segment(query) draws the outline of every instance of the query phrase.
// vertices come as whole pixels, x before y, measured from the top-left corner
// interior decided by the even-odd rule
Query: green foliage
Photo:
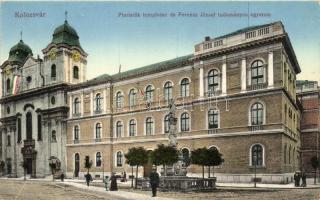
[[[131,166],[141,166],[147,163],[148,161],[148,154],[147,150],[142,147],[134,147],[129,149],[127,154],[125,154],[126,162],[128,164]]]
[[[200,148],[196,149],[191,152],[191,160],[192,164],[201,165],[201,166],[205,166],[207,162],[207,150],[208,150],[205,146],[204,148]]]
[[[320,167],[320,158],[316,157],[318,156],[313,156],[310,161],[310,162],[312,166],[314,170],[315,168],[315,170]]]
[[[85,160],[84,169],[85,167],[88,171],[89,174],[89,171],[93,164],[92,159],[91,161],[89,156],[85,156]]]
[[[221,165],[224,161],[222,157],[222,154],[217,150],[219,149],[214,148],[210,148],[206,150],[206,159],[205,166],[216,166]]]
[[[179,155],[177,149],[171,146],[166,146],[163,144],[159,144],[156,149],[151,152],[151,157],[152,163],[158,166],[161,165],[169,165],[173,164],[178,161],[179,157]]]

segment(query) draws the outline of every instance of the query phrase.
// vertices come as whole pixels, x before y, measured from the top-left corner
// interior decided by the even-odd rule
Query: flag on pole
[[[19,91],[21,77],[19,76],[14,76],[14,80],[13,78],[11,89],[12,88],[11,94],[16,95]]]

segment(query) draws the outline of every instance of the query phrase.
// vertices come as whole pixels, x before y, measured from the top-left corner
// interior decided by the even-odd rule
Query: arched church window
[[[54,63],[51,67],[51,79],[54,80],[56,79],[56,66]]]
[[[79,79],[79,67],[78,66],[74,66],[73,69],[73,78],[75,79]]]
[[[32,140],[32,127],[33,129],[32,124],[32,115],[29,111],[26,115],[26,129],[27,135],[26,139],[28,140]]]
[[[9,78],[6,80],[6,90],[8,94],[10,91],[10,86],[11,82]]]

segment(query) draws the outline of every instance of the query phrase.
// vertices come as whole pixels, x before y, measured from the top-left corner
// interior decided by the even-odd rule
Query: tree
[[[51,162],[49,162],[49,164],[51,171],[53,179],[54,182],[54,171],[55,171],[57,166],[56,163],[51,160]]]
[[[24,180],[26,180],[26,174],[28,166],[28,164],[26,160],[23,160],[20,164],[20,165],[24,170]]]
[[[134,147],[129,149],[127,154],[125,154],[126,162],[128,164],[132,167],[132,177],[133,175],[133,166],[136,166],[136,171],[135,184],[135,188],[137,188],[137,186],[138,170],[139,166],[141,166],[147,163],[148,161],[148,154],[147,150],[142,147]]]
[[[311,164],[314,170],[314,184],[316,184],[316,181],[317,169],[320,168],[320,160],[317,156],[313,156],[310,161]]]
[[[210,167],[212,166],[214,171],[214,167],[217,166],[221,165],[224,161],[222,157],[222,155],[218,150],[218,149],[214,147],[210,147],[212,148],[207,149],[206,161],[205,165],[208,166],[208,177],[210,177]]]
[[[88,169],[87,170],[87,174],[89,174],[89,171],[93,164],[92,159],[91,161],[89,156],[85,156],[85,161],[84,168]]]
[[[179,154],[176,148],[171,146],[166,146],[163,144],[159,144],[156,149],[151,152],[151,159],[153,164],[157,166],[162,165],[164,170],[164,174],[167,175],[166,167],[167,165],[171,165],[177,162],[179,158]]]
[[[191,160],[192,164],[194,164],[202,166],[202,176],[204,180],[204,168],[207,163],[207,148],[205,147],[201,148],[199,148],[195,150],[194,149],[191,153]]]

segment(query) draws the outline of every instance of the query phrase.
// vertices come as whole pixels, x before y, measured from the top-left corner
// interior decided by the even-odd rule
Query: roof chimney
[[[210,36],[206,36],[205,39],[205,41],[210,41]]]

